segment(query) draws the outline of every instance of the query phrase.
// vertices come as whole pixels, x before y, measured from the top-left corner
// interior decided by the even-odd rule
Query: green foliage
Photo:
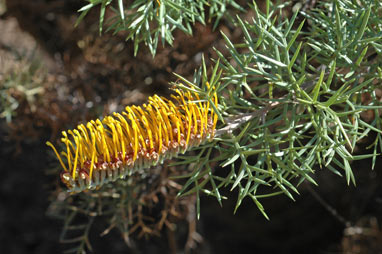
[[[90,10],[99,5],[100,7],[99,30],[102,34],[104,23],[108,25],[107,31],[115,31],[113,33],[126,32],[126,40],[134,40],[134,53],[136,56],[140,42],[144,42],[148,47],[153,57],[156,52],[159,40],[160,39],[163,45],[167,42],[172,45],[174,39],[173,34],[174,29],[178,29],[188,34],[192,35],[192,26],[196,21],[205,24],[206,20],[206,14],[208,9],[207,17],[209,22],[214,18],[214,29],[218,24],[219,20],[224,17],[227,18],[232,18],[228,11],[228,6],[238,10],[244,10],[233,0],[202,0],[198,1],[190,0],[133,0],[135,1],[119,0],[115,1],[111,0],[88,0],[89,3],[80,9],[81,14],[77,21],[76,25],[85,17]],[[109,19],[105,20],[105,14],[108,8],[115,14]]]
[[[177,190],[178,197],[195,194],[198,217],[200,213],[200,197],[202,193],[214,196],[222,206],[224,198],[221,190],[226,189],[238,192],[235,212],[246,197],[252,199],[264,216],[268,218],[259,200],[283,193],[293,200],[298,191],[298,186],[305,180],[315,185],[314,172],[321,168],[326,168],[340,176],[344,175],[348,184],[356,182],[351,166],[352,161],[371,157],[374,164],[382,145],[381,93],[382,67],[381,53],[382,47],[382,2],[375,0],[333,0],[319,2],[315,9],[303,12],[296,11],[287,19],[285,9],[292,9],[289,2],[274,4],[267,0],[265,12],[260,11],[255,3],[251,4],[252,17],[249,21],[237,16],[234,24],[243,32],[243,41],[235,45],[226,34],[222,33],[229,56],[219,51],[212,71],[203,63],[190,82],[178,75],[180,82],[175,85],[182,89],[191,89],[213,105],[211,98],[199,88],[207,82],[217,89],[220,104],[213,109],[219,116],[219,123],[214,139],[196,148],[194,152],[179,157],[168,169],[183,165],[186,170],[166,172],[167,176],[150,170],[138,173],[125,183],[109,184],[92,194],[82,193],[77,197],[86,209],[85,215],[108,208],[102,215],[110,215],[112,227],[119,227],[123,234],[131,234],[130,228],[139,216],[138,205],[146,205],[138,193],[150,193],[144,186],[161,178],[172,182],[169,186],[176,186],[172,181],[182,184]],[[222,12],[229,4],[240,10],[232,1],[162,1],[160,7],[157,1],[135,1],[130,6],[120,0],[117,9],[111,8],[118,14],[111,19],[109,28],[117,32],[126,29],[129,39],[133,39],[137,51],[140,42],[144,41],[155,55],[158,39],[172,43],[172,31],[177,28],[191,34],[191,24],[197,21],[204,23],[205,4],[210,3],[209,16],[219,20],[227,12]],[[354,155],[355,144],[373,132],[377,135],[371,146],[371,154]],[[101,5],[100,32],[102,27],[105,8],[113,2],[98,0],[82,8],[81,20],[92,7]],[[81,213],[81,208],[71,205],[68,209]],[[132,217],[126,218],[125,213],[130,213]],[[187,87],[180,83],[188,83]]]
[[[237,22],[244,34],[244,42],[235,45],[222,33],[231,57],[227,58],[218,50],[219,58],[217,62],[223,73],[218,83],[220,97],[219,110],[227,123],[221,125],[214,142],[203,147],[204,153],[194,158],[196,165],[183,188],[182,193],[203,192],[215,196],[220,204],[223,197],[220,193],[221,188],[227,187],[238,192],[236,211],[245,197],[250,197],[267,218],[259,199],[283,193],[294,200],[293,194],[298,194],[297,187],[305,180],[317,185],[312,176],[317,167],[325,167],[339,175],[345,175],[347,183],[356,183],[351,167],[351,161],[371,157],[375,163],[377,152],[377,145],[381,146],[381,117],[379,111],[382,107],[376,96],[376,91],[381,88],[380,65],[381,30],[380,23],[381,3],[377,1],[364,1],[361,6],[348,1],[333,1],[324,3],[312,12],[303,14],[310,25],[303,29],[306,22],[297,11],[290,19],[284,19],[282,11],[285,5],[273,5],[268,1],[266,13],[262,13],[255,4],[251,7],[255,15],[251,21],[245,21],[238,17]],[[356,143],[371,131],[377,131],[377,138],[373,145],[374,149],[370,155],[352,155]],[[375,118],[370,122],[363,120],[361,112],[373,109]],[[211,165],[220,162],[220,167],[230,167],[229,173],[223,176]],[[372,98],[369,102],[361,99],[364,93],[369,93]],[[213,149],[218,150],[218,156],[211,156]],[[193,160],[187,157],[184,162],[188,164]],[[216,68],[212,75],[216,75]]]

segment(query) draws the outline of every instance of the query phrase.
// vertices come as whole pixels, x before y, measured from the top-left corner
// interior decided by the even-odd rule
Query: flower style
[[[171,158],[179,153],[183,153],[192,147],[198,146],[204,141],[214,136],[217,119],[209,100],[200,100],[199,95],[194,92],[175,89],[176,95],[172,95],[172,101],[157,95],[148,98],[148,103],[141,106],[127,106],[122,114],[113,112],[113,116],[107,116],[102,120],[90,121],[86,125],[80,124],[73,130],[63,131],[61,141],[66,147],[66,151],[62,151],[60,155],[52,143],[45,143],[52,148],[64,170],[61,174],[61,180],[68,188],[68,192],[80,192],[86,189],[95,189],[108,182],[115,181],[120,178],[124,178],[140,170],[148,168]],[[215,89],[213,89],[212,101],[216,106],[218,102]],[[65,165],[61,156],[68,161]]]

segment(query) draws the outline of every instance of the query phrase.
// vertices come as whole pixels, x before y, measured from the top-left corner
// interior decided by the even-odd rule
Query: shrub
[[[66,210],[66,221],[63,237],[78,214],[86,215],[90,222],[83,226],[84,234],[77,239],[83,249],[88,242],[87,234],[95,217],[102,215],[109,218],[111,228],[118,227],[127,243],[131,234],[140,228],[140,234],[159,234],[164,225],[171,225],[172,217],[182,217],[177,211],[187,210],[182,198],[195,197],[197,216],[200,212],[200,194],[214,196],[221,206],[225,197],[220,190],[228,188],[238,193],[235,212],[246,197],[250,198],[268,220],[260,199],[284,194],[293,200],[301,183],[306,181],[316,185],[314,174],[317,169],[324,168],[340,176],[344,174],[347,184],[357,184],[351,167],[352,161],[368,158],[372,160],[372,169],[382,147],[381,108],[381,70],[382,30],[381,24],[382,2],[375,0],[350,1],[346,0],[320,1],[315,7],[298,10],[301,4],[291,5],[290,1],[274,4],[268,0],[262,12],[255,2],[241,6],[233,1],[188,1],[184,0],[132,1],[96,0],[81,8],[79,22],[95,5],[100,5],[100,33],[105,23],[116,33],[126,32],[126,38],[134,41],[135,55],[141,42],[145,43],[154,57],[159,40],[172,44],[175,28],[191,34],[193,22],[205,23],[206,12],[216,28],[221,18],[240,28],[244,39],[235,44],[222,32],[228,54],[215,50],[218,57],[211,69],[203,62],[191,81],[177,75],[179,81],[173,84],[180,95],[164,114],[153,116],[172,101],[167,100],[153,111],[147,108],[152,101],[142,107],[127,107],[125,116],[104,119],[88,128],[98,129],[91,138],[81,126],[71,133],[71,138],[65,133],[62,140],[66,147],[63,157],[67,162],[73,179],[63,177],[65,183],[78,179],[90,188],[97,179],[116,179],[122,175],[125,180],[105,181],[100,188],[69,196],[60,203]],[[210,129],[210,137],[198,143],[187,154],[171,153],[177,157],[170,165],[165,160],[163,166],[151,167],[132,154],[132,163],[143,165],[125,174],[114,174],[110,168],[121,170],[128,166],[112,166],[113,158],[136,153],[153,141],[167,143],[165,135],[172,135],[178,146],[183,140],[188,145],[187,134],[212,122],[216,115],[217,126]],[[369,146],[370,154],[354,154],[358,142],[372,134],[375,139]],[[108,164],[102,172],[102,164],[96,165],[97,176],[92,177],[92,169],[86,168],[85,164],[95,165],[91,148]],[[158,204],[162,206],[160,214],[156,218],[144,216],[145,208],[151,208]],[[106,20],[105,15],[109,7],[115,14]],[[100,150],[113,151],[110,159]],[[168,117],[167,131],[160,129],[167,124],[163,117]],[[192,94],[187,100],[181,99],[184,94]],[[232,11],[238,11],[236,18],[231,17]],[[133,135],[133,131],[140,131],[141,136]],[[211,118],[202,118],[203,114],[210,114]],[[79,141],[88,138],[86,145]],[[123,139],[132,145],[122,144]],[[119,124],[109,124],[117,119]],[[113,150],[113,144],[121,147]],[[128,122],[125,129],[121,123]],[[218,97],[215,101],[212,91]]]

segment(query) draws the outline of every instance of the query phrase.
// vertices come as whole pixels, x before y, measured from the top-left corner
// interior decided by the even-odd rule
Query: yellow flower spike
[[[132,171],[142,170],[150,165],[154,165],[172,157],[179,152],[184,152],[192,146],[196,146],[209,139],[213,138],[217,120],[217,115],[211,106],[218,103],[215,87],[210,90],[208,82],[206,86],[209,92],[210,100],[201,100],[196,92],[175,89],[175,93],[170,100],[156,95],[148,98],[148,102],[142,106],[129,106],[121,113],[114,113],[110,116],[106,116],[103,120],[92,120],[85,124],[81,124],[75,129],[62,132],[61,142],[66,146],[66,150],[59,153],[51,143],[47,142],[48,146],[52,148],[60,163],[66,173],[62,175],[62,181],[68,188],[70,192],[79,192],[86,189],[96,189],[105,183],[126,177]],[[82,177],[86,176],[88,170],[89,179],[85,181]]]
[[[79,141],[78,144],[79,153],[79,157],[80,167],[84,166],[83,165],[83,163],[86,158],[86,152],[84,146],[81,144],[85,144],[86,147],[86,140],[84,143],[83,139],[84,140],[82,136],[79,132],[78,130],[74,129],[73,132],[74,135],[76,135]]]
[[[93,133],[94,133],[96,140],[98,143],[98,147],[101,151],[102,149],[102,137],[101,137],[97,127],[97,123],[93,120],[91,120],[87,125],[88,129],[89,127],[91,128]]]
[[[132,126],[134,135],[134,144],[133,151],[134,149],[133,161],[135,161],[136,160],[139,147],[138,138],[138,127],[136,125],[135,121],[132,116],[131,114],[127,114],[127,115],[131,121],[132,122]],[[123,113],[125,113],[124,111]]]
[[[102,134],[103,133],[101,138],[104,138],[105,142],[109,152],[110,158],[111,160],[113,153],[113,138],[109,138],[113,135],[112,133],[107,127],[107,126],[103,120],[102,122],[103,130]]]
[[[160,108],[160,110],[161,116],[162,116],[167,127],[166,130],[167,128],[167,133],[169,134],[169,138],[171,138],[168,140],[173,140],[173,135],[172,128],[173,130],[171,123],[170,124],[169,114],[167,110],[166,112],[164,108]],[[169,144],[169,142],[167,142],[166,146],[170,145]]]
[[[71,146],[72,145],[71,143],[68,139],[68,137],[65,131],[64,132],[63,130],[62,135],[65,137],[61,139],[63,143],[65,143],[67,149],[67,153],[66,153],[68,164],[69,171],[70,173],[72,169],[71,166],[71,153],[69,145],[69,142]]]
[[[134,150],[135,137],[134,132],[133,122],[130,118],[128,113],[124,112],[121,113],[125,116],[126,116],[126,118],[119,114],[118,113],[118,117],[125,119],[123,122],[126,130],[129,137],[129,144],[131,148],[132,149]],[[131,122],[130,124],[126,121],[128,120]]]
[[[192,117],[194,121],[194,126],[193,124],[194,129],[193,130],[193,134],[196,135],[198,130],[197,116],[195,108],[195,104],[193,102],[189,102],[190,106],[189,105],[191,113],[193,117]]]
[[[81,131],[82,135],[84,138],[86,144],[83,146],[84,152],[86,157],[89,158],[91,157],[91,151],[89,150],[89,146],[91,143],[90,139],[85,126],[82,124],[80,125],[78,125],[77,128],[78,129]]]
[[[175,89],[175,93],[176,91],[177,95],[171,95],[171,97],[178,101],[179,104],[183,107],[185,107],[186,103],[185,99],[182,92],[178,89]]]
[[[200,121],[200,136],[203,137],[203,130],[204,132],[203,128],[204,130],[203,123],[203,117],[199,108],[199,107],[196,106],[196,104],[194,104],[194,108],[197,119]],[[198,125],[197,123],[196,126]]]
[[[78,127],[78,129],[80,129],[82,133],[82,134],[88,143],[90,144],[91,142],[90,136],[87,130],[85,125],[84,124],[80,124]]]
[[[162,129],[160,121],[158,124],[159,125],[158,127],[159,131],[158,129],[159,133],[159,142],[158,149],[158,153],[161,153],[162,149],[163,142],[162,137]]]
[[[97,152],[96,149],[96,138],[94,132],[91,132],[90,135],[91,135],[92,143],[92,150],[91,148],[92,153],[90,167],[89,174],[90,182],[92,179],[92,175],[95,161]],[[87,126],[88,128],[90,127],[88,126]]]
[[[170,106],[171,111],[175,117],[176,119],[176,123],[177,123],[176,125],[178,129],[178,134],[181,130],[182,133],[184,133],[184,128],[183,124],[179,124],[180,121],[182,121],[182,116],[179,111],[178,109],[172,101],[168,101],[168,103],[171,107]],[[178,128],[178,123],[179,125],[179,126],[181,129]]]
[[[86,128],[83,124],[81,124],[77,126],[77,129],[81,131],[82,135],[87,143],[89,143],[89,138]]]
[[[186,94],[186,97],[188,101],[188,106],[190,109],[190,110],[194,124],[193,125],[194,129],[193,133],[195,136],[198,130],[197,120],[197,116],[196,112],[194,108],[195,107],[195,103],[193,102],[193,98],[189,90]]]
[[[191,134],[192,118],[192,114],[189,108],[187,103],[184,98],[183,94],[177,89],[176,88],[176,92],[181,96],[176,98],[180,104],[181,104],[183,109],[184,109],[186,113],[185,120],[187,120],[187,126],[188,124],[186,139],[186,145],[188,146]]]
[[[148,114],[147,120],[149,121],[148,123],[152,132],[154,135],[153,139],[153,143],[155,143],[159,142],[160,139],[159,134],[161,131],[158,130],[160,122],[158,122],[156,116],[154,112],[154,110],[150,104],[148,105],[145,104],[143,105]],[[156,148],[159,149],[159,148],[160,147]]]
[[[89,132],[89,141],[91,136],[92,137],[93,137],[92,134],[94,135],[95,131],[94,125],[90,122],[89,121],[86,125],[87,128]]]
[[[117,122],[111,116],[104,118],[104,123],[111,129],[112,145],[112,147],[113,149],[111,154],[115,156],[116,155],[117,155],[119,149],[116,147],[120,147],[119,140],[118,142],[119,136],[119,135],[117,131],[116,130]]]
[[[157,95],[154,95],[155,100],[158,101],[158,104],[163,107],[168,111],[169,111],[169,108],[166,102],[165,103],[165,99],[167,102],[167,99],[166,98],[162,98]]]
[[[92,158],[94,153],[95,155],[95,162],[99,162],[98,161],[97,157],[98,155],[96,144],[97,140],[98,142],[97,135],[97,130],[92,122],[88,122],[86,126],[88,128],[92,142],[92,145],[90,149]]]
[[[140,119],[139,114],[140,116],[139,111],[136,115],[135,113],[134,106],[132,107],[128,107],[130,111],[131,112],[133,117],[131,121],[134,121],[134,123],[137,129],[138,141],[139,139],[141,146],[146,150],[146,143],[145,141],[146,137],[145,133],[146,134],[141,125],[142,120]]]
[[[208,100],[205,105],[204,109],[205,117],[204,115],[205,119],[208,119],[208,115],[210,106],[210,104]],[[208,124],[208,122],[206,126],[207,128]]]
[[[77,137],[73,138],[75,139],[75,143],[77,148],[76,149],[75,155],[74,164],[72,172],[73,178],[74,180],[76,177],[76,171],[78,158],[79,146],[79,142]]]
[[[175,123],[175,124],[177,131],[177,142],[180,143],[180,131],[181,131],[180,127],[179,118],[177,116],[177,112],[172,108],[171,107],[172,111],[169,115],[169,116],[173,123],[174,121]],[[171,127],[170,132],[172,134],[173,127],[172,129]],[[173,140],[172,136],[171,139],[172,140]]]
[[[120,147],[120,143],[119,132],[118,133],[117,129],[119,125],[118,121],[116,121],[113,117],[109,116],[108,118],[110,122],[109,121],[110,126],[108,126],[112,129],[112,133],[113,147],[114,148],[113,155],[116,156],[120,150],[118,148]]]
[[[121,140],[120,145],[122,152],[122,160],[125,157],[126,153],[126,148],[127,142],[126,142],[124,134],[122,128],[120,124],[118,124],[117,127],[118,132],[120,140]]]
[[[68,130],[69,135],[71,135],[75,141],[76,134],[74,134],[72,130]],[[77,146],[72,146],[73,150],[75,151],[77,148]]]
[[[151,126],[149,124],[147,119],[145,115],[146,114],[142,109],[141,107],[135,107],[136,110],[140,113],[140,117],[142,120],[142,122],[148,135],[150,145],[150,149],[153,149],[154,147],[153,142],[153,138]]]
[[[128,124],[126,120],[121,114],[117,113],[114,112],[113,115],[117,117],[123,125],[124,129],[125,130],[127,135],[124,135],[126,142],[126,144],[130,146],[133,150],[133,145],[131,145],[133,141],[132,138],[132,127]]]
[[[188,124],[187,134],[186,143],[188,146],[189,142],[191,135],[191,128],[192,120],[192,116],[190,112],[187,112],[187,116],[188,116],[187,120]]]
[[[204,120],[206,120],[203,113],[204,113],[204,108],[201,101],[200,102],[200,98],[198,94],[195,94],[195,96],[198,101],[199,107],[195,107],[197,108],[201,123],[200,122],[201,133],[201,137],[203,137],[204,128],[208,129],[206,125],[208,123]]]
[[[191,113],[187,103],[183,95],[179,90],[180,89],[176,89],[176,92],[180,95],[180,99],[179,101],[179,97],[175,97],[182,106],[183,107],[187,114],[187,120],[189,120],[191,115]],[[188,125],[189,123],[189,130],[191,125],[191,124],[189,121]],[[175,104],[174,107],[176,107]],[[182,131],[183,133],[183,130]]]
[[[159,131],[159,126],[161,123],[159,119],[158,118],[156,109],[151,106],[153,105],[150,105],[148,106],[149,110],[149,120],[153,130],[156,130],[153,132],[155,135],[155,142],[159,142],[160,138],[158,134],[163,132],[163,130]],[[163,138],[162,134],[160,134],[162,137]]]
[[[103,151],[105,151],[104,156],[104,160],[108,162],[110,162],[110,155],[106,140],[106,137],[103,124],[102,123],[99,119],[96,120],[97,128],[98,130],[101,135],[102,142],[101,146]]]
[[[169,143],[169,137],[168,132],[167,125],[163,117],[162,116],[161,112],[157,107],[156,115],[159,123],[164,123],[163,124],[163,130],[162,128],[162,124],[161,125],[161,129],[160,133],[161,137],[163,134],[165,139],[166,145],[166,147]],[[158,150],[161,151],[161,149]]]
[[[177,118],[173,118],[176,119],[177,133],[178,140],[178,144],[180,144],[181,140],[181,133],[180,124],[180,120]]]
[[[64,169],[67,173],[68,171],[68,170],[62,160],[60,155],[59,154],[56,149],[51,142],[47,141],[46,144],[47,145],[51,147],[59,160],[59,161],[61,165]]]

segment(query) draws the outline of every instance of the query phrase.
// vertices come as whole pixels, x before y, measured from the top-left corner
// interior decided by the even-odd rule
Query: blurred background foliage
[[[313,56],[305,62],[308,66],[306,100],[318,93],[323,102],[335,94],[339,87],[348,80],[355,78],[360,86],[371,77],[379,78],[380,48],[375,38],[380,39],[379,8],[365,8],[351,12],[349,6],[329,4],[325,1],[291,1],[276,17],[292,19],[298,8],[304,12],[298,16],[292,30],[298,29],[305,18],[300,34],[291,32],[284,43],[278,36],[284,23],[274,29],[252,9],[247,7],[247,1],[234,1],[241,6],[245,6],[245,11],[241,10],[231,1],[212,1],[220,8],[228,8],[231,14],[228,18],[219,18],[219,9],[204,7],[205,19],[194,23],[191,11],[187,20],[178,20],[186,29],[181,29],[160,15],[162,10],[155,0],[152,4],[153,38],[146,37],[148,30],[133,31],[137,40],[124,42],[129,33],[122,30],[114,34],[105,31],[116,22],[126,28],[129,23],[121,23],[119,1],[90,1],[99,5],[89,8],[85,18],[74,27],[79,16],[76,12],[85,6],[86,2],[71,0],[62,1],[50,0],[27,1],[23,0],[2,0],[0,4],[0,113],[0,161],[2,173],[0,192],[2,197],[0,223],[4,229],[0,234],[0,251],[6,253],[55,253],[67,250],[80,253],[85,250],[91,250],[95,253],[161,253],[166,252],[217,253],[247,252],[310,253],[380,253],[382,198],[380,160],[378,156],[350,163],[358,187],[347,186],[344,179],[315,167],[314,181],[320,186],[303,183],[298,190],[301,195],[294,195],[295,203],[283,195],[261,200],[271,221],[266,221],[251,200],[238,197],[238,192],[223,187],[220,194],[227,197],[222,206],[212,197],[192,195],[177,198],[182,182],[168,177],[184,172],[193,173],[192,168],[166,164],[113,186],[108,185],[99,192],[73,196],[66,194],[58,179],[59,166],[44,144],[47,139],[56,140],[62,130],[115,111],[121,111],[126,105],[143,103],[148,95],[155,93],[168,96],[168,83],[181,80],[173,72],[189,80],[194,80],[194,70],[201,66],[203,54],[208,66],[213,66],[211,59],[220,59],[220,67],[228,74],[223,82],[227,94],[236,83],[246,84],[261,83],[254,94],[248,93],[245,86],[240,86],[242,97],[228,96],[221,102],[226,116],[249,112],[243,110],[249,104],[259,109],[265,104],[254,105],[256,100],[284,95],[293,87],[288,86],[291,70],[273,67],[287,65],[287,59],[304,63],[304,58],[308,53]],[[347,131],[361,138],[353,146],[356,155],[380,154],[379,132],[371,131],[365,133],[351,132],[351,120],[343,115]],[[350,102],[367,104],[381,99],[379,84],[374,83],[366,93],[359,94]],[[358,119],[375,126],[380,116],[379,111],[372,108],[362,112]],[[335,85],[331,91],[327,85],[333,65],[333,55],[338,56]],[[248,57],[254,44],[261,47],[259,53],[276,60],[276,65],[269,64],[269,59]],[[211,165],[220,180],[230,172],[213,161]],[[352,32],[355,27],[362,27],[367,15],[370,26],[363,35]],[[263,86],[261,75],[269,78],[273,84],[272,90]],[[304,75],[302,67],[292,70],[295,79],[299,80]],[[307,44],[301,48],[297,42],[289,45],[295,34]],[[267,1],[257,1],[261,13],[267,13]],[[183,9],[175,5],[162,5],[173,13]],[[263,44],[253,41],[260,31],[264,37]],[[99,17],[103,12],[105,17],[101,37]],[[265,137],[278,138],[269,134],[262,136],[243,137],[257,140]],[[197,202],[201,202],[200,220],[196,220]],[[302,119],[315,119],[313,114],[301,114]],[[173,27],[163,35],[160,25]],[[334,1],[355,6],[358,1]],[[324,34],[329,40],[324,44],[317,44]],[[305,36],[313,27],[319,31],[311,36]],[[233,214],[238,200],[242,200],[240,208]],[[252,17],[258,17],[258,26],[253,25]],[[272,131],[281,130],[281,125],[272,126]],[[323,62],[332,68],[326,69],[319,67]],[[233,135],[240,135],[246,124]],[[292,50],[287,53],[282,50],[283,46]],[[144,5],[148,1],[133,1]],[[274,111],[274,117],[284,112]],[[235,13],[240,13],[240,20],[235,17]],[[325,9],[333,15],[325,15]],[[366,41],[358,40],[365,35]],[[256,65],[264,68],[254,70]],[[350,55],[351,63],[345,58]]]

